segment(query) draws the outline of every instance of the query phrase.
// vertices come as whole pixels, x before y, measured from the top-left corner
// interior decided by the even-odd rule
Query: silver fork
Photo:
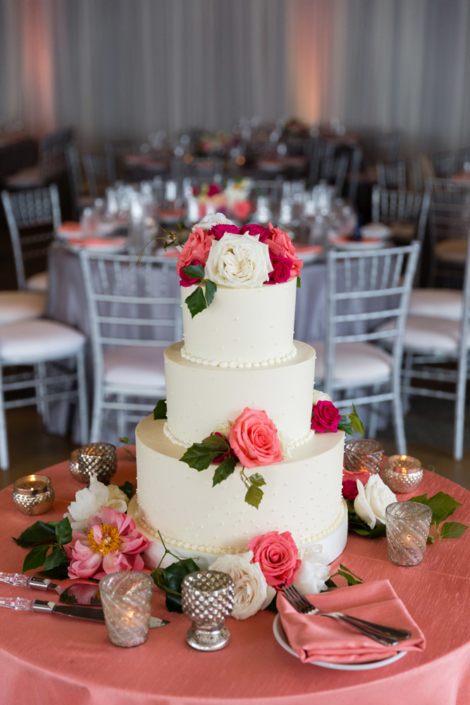
[[[409,631],[386,626],[366,621],[353,616],[338,612],[324,612],[317,608],[311,603],[306,598],[299,590],[292,585],[283,588],[282,591],[285,598],[299,613],[311,615],[326,616],[342,621],[380,643],[393,646],[398,644],[402,640],[410,638],[411,634]]]

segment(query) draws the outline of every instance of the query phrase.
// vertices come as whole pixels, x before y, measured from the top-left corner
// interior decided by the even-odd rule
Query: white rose
[[[293,441],[286,435],[282,432],[278,430],[278,436],[281,446],[281,450],[284,460],[290,458],[294,449]]]
[[[241,236],[227,233],[218,241],[213,241],[205,268],[205,277],[218,284],[233,288],[253,288],[262,286],[268,279],[273,268],[271,264],[268,245],[259,242],[259,236],[250,236],[247,232]]]
[[[230,434],[230,430],[232,425],[232,423],[228,421],[227,422],[221,423],[216,425],[215,430],[216,432],[221,433],[224,437],[228,438]]]
[[[113,485],[107,486],[97,480],[93,477],[90,482],[90,486],[82,489],[76,492],[75,499],[68,507],[68,510],[64,517],[68,517],[71,524],[72,529],[82,531],[87,528],[87,521],[89,517],[99,513],[102,506],[110,507],[120,512],[126,512],[127,508],[128,498],[118,487]]]
[[[322,548],[321,544],[316,544],[299,550],[299,557],[302,562],[300,567],[295,576],[294,585],[297,588],[304,594],[317,594],[327,589],[326,582],[330,576],[329,567],[326,556],[322,555]]]
[[[251,551],[243,554],[221,556],[210,566],[210,570],[219,571],[230,575],[234,583],[234,605],[232,616],[237,619],[241,620],[252,616],[260,610],[267,608],[277,592],[268,585],[258,563],[250,563],[253,555]]]
[[[209,229],[216,225],[221,224],[230,225],[234,225],[234,223],[228,219],[227,219],[225,215],[221,213],[212,213],[214,214],[209,214],[203,217],[200,222],[197,223],[195,227],[199,227],[204,230]]]
[[[320,401],[332,401],[332,398],[327,394],[321,391],[314,390],[313,393],[313,406],[317,406],[315,405]]]
[[[395,495],[385,484],[378,474],[371,475],[365,487],[360,480],[356,480],[357,484],[358,494],[354,501],[354,509],[356,513],[371,529],[375,528],[377,521],[385,525],[385,511],[387,506],[397,501]]]

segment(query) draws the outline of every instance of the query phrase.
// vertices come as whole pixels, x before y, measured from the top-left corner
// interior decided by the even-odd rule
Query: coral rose
[[[212,237],[204,230],[196,226],[189,236],[178,258],[176,270],[178,275],[181,276],[181,270],[192,264],[196,261],[204,266],[208,258],[212,243]]]
[[[311,428],[315,431],[320,433],[333,432],[337,432],[338,428],[338,424],[341,418],[341,415],[338,410],[331,401],[325,401],[319,401],[314,407]]]
[[[298,550],[290,532],[285,532],[281,534],[276,531],[272,531],[260,536],[256,537],[249,542],[248,550],[253,551],[253,557],[252,562],[258,562],[268,584],[278,590],[287,585],[291,585],[294,580],[296,572],[301,567],[301,561],[298,557]]]
[[[290,258],[293,265],[291,273],[291,278],[299,276],[304,262],[296,256],[295,248],[291,240],[287,234],[279,228],[274,228],[270,222],[268,226],[270,234],[269,239],[266,241],[273,255],[281,256]]]
[[[243,412],[235,421],[231,427],[229,441],[232,449],[242,464],[247,468],[269,465],[283,460],[281,446],[276,427],[265,411],[259,411],[246,408]]]

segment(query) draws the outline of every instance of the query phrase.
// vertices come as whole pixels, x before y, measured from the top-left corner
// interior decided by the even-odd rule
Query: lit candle
[[[419,460],[407,455],[395,455],[389,457],[383,475],[384,482],[388,485],[393,492],[400,493],[407,493],[412,491],[418,487],[423,477],[423,469]]]
[[[100,580],[100,592],[108,634],[111,642],[116,646],[127,647],[137,646],[144,643],[148,636],[153,586],[153,581],[151,577],[143,573],[134,571],[122,571],[110,574]]]
[[[48,511],[53,506],[55,494],[48,476],[31,474],[27,476],[22,477],[15,481],[13,493],[13,501],[16,507],[21,513],[32,516],[42,514]]]

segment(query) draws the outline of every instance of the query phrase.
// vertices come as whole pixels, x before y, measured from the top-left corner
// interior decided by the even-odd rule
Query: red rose
[[[269,275],[269,279],[267,284],[277,284],[286,282],[290,279],[292,267],[293,265],[292,260],[287,257],[274,255],[270,250],[270,257],[273,268],[272,272]]]
[[[207,196],[210,198],[221,193],[221,188],[216,184],[210,184],[208,189]]]
[[[357,484],[355,480],[347,479],[342,481],[342,494],[344,498],[349,501],[353,502],[358,494]]]
[[[290,532],[285,532],[281,534],[276,531],[272,531],[260,536],[256,537],[250,541],[247,549],[253,551],[253,556],[252,563],[259,563],[262,572],[268,584],[279,591],[283,586],[292,584],[294,580],[296,571],[300,568],[301,561],[298,557],[298,550]]]
[[[249,224],[244,226],[241,230],[242,233],[248,232],[249,235],[254,236],[259,235],[259,242],[265,242],[270,235],[269,229],[261,225],[257,224]]]
[[[193,278],[188,275],[182,268],[179,273],[180,277],[180,286],[187,287],[191,286],[200,282],[200,278]],[[201,264],[203,263],[199,260],[194,260],[185,266],[203,265]]]
[[[315,431],[320,433],[331,432],[337,432],[338,428],[338,424],[341,418],[341,415],[338,410],[331,401],[319,401],[313,409],[313,414],[311,428]]]
[[[234,225],[228,224],[218,224],[213,226],[209,233],[214,236],[215,240],[220,240],[226,232],[227,233],[236,234],[240,234],[240,228]]]

